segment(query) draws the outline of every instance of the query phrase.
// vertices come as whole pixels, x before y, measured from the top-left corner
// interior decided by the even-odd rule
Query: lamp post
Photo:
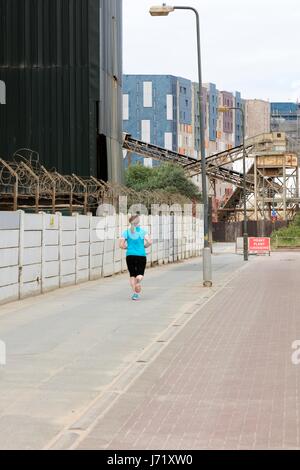
[[[195,8],[186,6],[169,6],[164,4],[161,6],[154,6],[150,8],[150,14],[153,16],[167,16],[176,10],[186,10],[191,11],[196,15],[197,38],[197,49],[198,71],[199,93],[199,117],[200,137],[201,143],[200,147],[201,155],[202,183],[202,193],[204,209],[204,239],[203,262],[203,285],[206,287],[212,287],[212,274],[211,253],[211,249],[209,245],[209,228],[208,205],[208,199],[207,184],[206,171],[205,148],[205,140],[203,112],[202,81],[201,58],[200,29],[200,20],[198,11]]]
[[[243,158],[243,200],[244,212],[243,235],[243,243],[244,261],[248,261],[248,248],[247,217],[247,207],[246,184],[246,162],[245,139],[245,115],[244,110],[240,107],[230,107],[224,106],[226,107],[218,107],[218,111],[224,113],[233,110],[239,110],[242,114],[242,136]]]

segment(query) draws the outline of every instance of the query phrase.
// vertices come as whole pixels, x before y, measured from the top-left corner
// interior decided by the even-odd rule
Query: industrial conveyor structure
[[[23,149],[16,152],[9,161],[0,158],[0,210],[15,210],[20,209],[36,211],[47,210],[54,212],[58,210],[87,212],[94,211],[101,202],[109,202],[116,205],[120,195],[126,195],[130,201],[143,203],[149,205],[153,203],[171,203],[175,202],[163,191],[145,191],[138,193],[124,186],[99,180],[93,177],[85,177],[74,175],[61,175],[55,169],[51,170],[47,169],[40,163],[38,154],[31,150]],[[247,164],[246,187],[248,218],[256,220],[271,217],[271,211],[277,213],[282,220],[292,218],[299,205],[298,155],[290,150],[288,139],[283,132],[260,135],[246,141],[245,152]],[[219,180],[232,184],[233,192],[218,210],[218,220],[241,220],[243,209],[243,195],[244,175],[235,168],[243,157],[243,147],[239,146],[210,156],[206,158],[207,176],[212,183]],[[125,151],[162,162],[167,162],[182,166],[188,176],[192,177],[201,174],[201,161],[189,156],[134,139],[128,134],[123,135],[123,147]]]
[[[247,209],[247,214],[250,219],[255,220],[270,218],[274,212],[283,220],[292,219],[299,206],[299,169],[298,156],[285,133],[273,132],[259,135],[245,141],[245,153],[247,165],[246,183]],[[244,174],[234,170],[235,163],[243,159],[243,146],[239,146],[207,157],[206,162],[207,177],[212,181],[217,179],[233,184],[233,191],[231,195],[218,210],[218,220],[241,220],[243,209],[243,194]],[[169,162],[178,164],[183,167],[189,176],[195,176],[201,173],[201,161],[176,152],[134,139],[128,134],[124,134],[123,147],[128,152],[163,162]]]

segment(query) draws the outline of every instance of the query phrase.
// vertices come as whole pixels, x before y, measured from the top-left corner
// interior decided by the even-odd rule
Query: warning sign
[[[248,249],[249,253],[256,254],[262,254],[266,253],[270,254],[271,249],[270,238],[264,237],[249,237],[248,240]]]

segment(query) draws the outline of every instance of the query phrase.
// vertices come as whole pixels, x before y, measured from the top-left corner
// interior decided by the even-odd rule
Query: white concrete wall
[[[126,253],[119,248],[119,236],[127,227],[128,216],[122,214],[114,216],[101,217],[83,216],[77,214],[72,217],[64,217],[60,214],[27,214],[20,212],[0,212],[0,304],[38,294],[69,285],[73,285],[126,271]],[[148,258],[148,266],[173,262],[200,255],[203,247],[203,221],[191,216],[151,216],[141,216],[141,225],[148,230],[153,239],[153,246],[147,250]]]

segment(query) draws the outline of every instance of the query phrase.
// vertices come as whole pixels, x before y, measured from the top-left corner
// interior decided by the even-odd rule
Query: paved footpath
[[[72,428],[74,441],[70,447],[80,449],[294,449],[300,449],[300,365],[293,364],[291,357],[293,352],[292,343],[300,337],[300,253],[276,253],[268,257],[252,257],[245,269],[240,270],[234,278],[203,305],[192,311],[186,323],[182,320],[178,321],[178,334],[166,343],[156,356],[145,357],[138,377],[127,387],[118,382],[111,391],[110,400],[95,403],[88,414],[77,421]]]
[[[185,312],[204,302],[243,264],[242,257],[232,254],[232,246],[218,245],[213,259],[215,278],[214,288],[210,290],[201,287],[201,259],[195,259],[184,262],[151,269],[147,271],[142,302],[136,303],[131,302],[127,274],[117,276],[63,289],[37,297],[6,305],[0,307],[0,340],[5,341],[7,350],[7,363],[5,367],[0,365],[0,449],[38,449],[52,447],[70,447],[78,438],[82,429],[88,429],[101,410],[114,403],[114,399],[143,369],[150,357],[154,357],[165,345],[165,338],[170,339],[180,327],[176,326],[183,316],[187,319]]]

